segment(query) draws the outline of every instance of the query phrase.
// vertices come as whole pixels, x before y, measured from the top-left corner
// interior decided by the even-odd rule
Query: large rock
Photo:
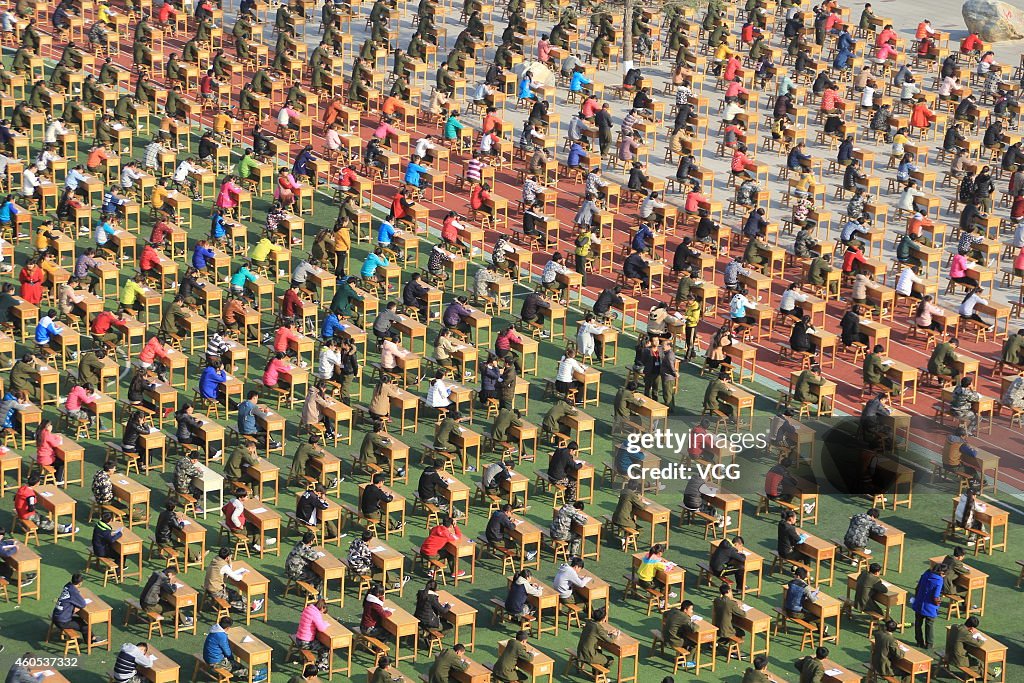
[[[962,6],[962,14],[969,31],[977,33],[983,41],[990,42],[1013,40],[1024,38],[1024,11],[1008,3],[997,0],[966,0]]]

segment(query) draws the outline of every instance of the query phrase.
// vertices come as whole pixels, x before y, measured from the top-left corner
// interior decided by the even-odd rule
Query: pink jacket
[[[82,386],[75,386],[67,395],[65,407],[68,412],[81,410],[83,405],[88,404],[93,404],[97,401],[95,397],[91,397]]]
[[[56,459],[54,452],[54,448],[62,443],[62,437],[52,432],[45,432],[41,435],[41,439],[37,446],[37,464],[47,466],[52,465]]]
[[[221,185],[217,199],[215,204],[220,208],[235,208],[238,204],[238,196],[242,189],[241,187],[232,181],[226,181]]]
[[[263,384],[268,387],[274,387],[277,385],[280,373],[291,369],[291,365],[280,359],[274,358],[268,365],[262,377]]]
[[[164,362],[167,358],[167,353],[159,339],[154,335],[146,344],[140,352],[139,361],[146,363],[153,363],[158,356]]]
[[[965,276],[968,263],[966,257],[960,254],[956,254],[953,258],[950,265],[950,278],[960,278]]]
[[[315,640],[317,632],[325,632],[329,626],[322,612],[317,608],[315,604],[309,604],[301,612],[295,637],[297,640],[309,642]]]
[[[377,139],[384,140],[391,136],[397,136],[398,132],[391,124],[382,121],[375,130],[373,134]]]

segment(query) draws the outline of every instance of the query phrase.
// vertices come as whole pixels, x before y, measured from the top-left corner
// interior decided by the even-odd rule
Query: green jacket
[[[525,643],[512,639],[507,642],[504,650],[499,656],[493,668],[494,677],[503,683],[511,683],[518,681],[517,666],[520,659],[528,660],[532,658],[532,654],[527,647]]]
[[[955,671],[958,667],[966,667],[970,665],[965,645],[974,642],[973,636],[968,628],[962,624],[958,624],[950,627],[947,633],[945,649],[950,668]]]
[[[429,671],[428,683],[449,683],[450,679],[450,675],[453,670],[462,671],[468,669],[468,662],[465,662],[462,657],[452,649],[448,649],[439,653]]]
[[[729,394],[729,385],[721,379],[716,379],[708,383],[703,400],[703,408],[710,410],[720,410],[720,401],[723,401],[725,396]]]
[[[950,375],[950,365],[957,360],[956,350],[951,343],[945,341],[938,344],[932,353],[927,366],[929,373],[939,375]]]
[[[307,442],[302,442],[296,450],[291,468],[291,472],[298,474],[305,474],[309,475],[310,469],[310,464],[314,461],[322,457],[321,454],[314,445]]]
[[[581,662],[587,664],[598,663],[603,665],[606,656],[599,652],[601,643],[613,640],[611,633],[605,624],[594,620],[589,620],[583,628],[577,648],[577,654]]]
[[[794,388],[794,397],[797,401],[806,402],[814,402],[818,400],[818,392],[816,388],[824,384],[824,378],[816,375],[812,370],[806,369],[797,378]]]
[[[1018,364],[1024,363],[1024,335],[1015,334],[1008,337],[1004,345],[1002,353],[1002,360],[1007,363]]]
[[[808,276],[809,283],[815,285],[823,285],[827,274],[833,270],[832,266],[820,256],[813,259],[809,267]]]
[[[799,683],[820,683],[823,679],[825,671],[823,661],[811,656],[807,656],[798,662],[798,668],[800,672]]]
[[[749,667],[745,672],[741,683],[769,683],[771,679],[768,676],[764,671],[759,671]]]
[[[744,613],[740,606],[739,602],[732,598],[721,595],[713,601],[712,611],[713,615],[713,624],[719,629],[718,634],[719,638],[730,638],[736,635],[736,629],[732,622],[735,617],[743,617]]]
[[[678,608],[672,608],[664,613],[661,632],[665,643],[672,647],[687,647],[686,635],[694,631],[691,617]]]
[[[886,368],[883,364],[883,358],[881,354],[875,353],[869,353],[865,358],[862,372],[863,380],[867,383],[877,384],[881,383],[885,373]]]
[[[552,433],[559,431],[559,424],[562,419],[567,416],[575,413],[576,409],[566,401],[559,399],[545,415],[542,422],[544,429]]]
[[[894,636],[883,628],[876,628],[874,636],[874,641],[871,652],[871,665],[876,677],[895,675],[893,663],[902,657],[898,642]]]
[[[513,426],[520,427],[523,425],[523,421],[516,417],[514,411],[508,408],[502,408],[499,412],[494,421],[491,432],[493,440],[498,441],[506,441],[509,428]]]
[[[245,445],[240,444],[232,450],[230,455],[224,463],[224,473],[226,477],[237,480],[241,478],[245,466],[250,466],[258,464],[259,460],[257,456],[251,454]]]
[[[627,489],[621,493],[616,507],[613,513],[612,520],[612,524],[622,527],[632,527],[634,524],[634,516],[644,507],[642,498],[638,492]]]
[[[875,600],[877,596],[887,594],[888,590],[884,584],[883,579],[879,576],[872,574],[866,569],[861,572],[857,579],[854,595],[853,606],[859,611],[867,611],[876,609]]]

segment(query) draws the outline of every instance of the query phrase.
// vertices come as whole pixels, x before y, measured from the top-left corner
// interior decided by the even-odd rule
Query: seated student
[[[867,568],[862,569],[857,578],[852,604],[853,608],[861,612],[875,612],[881,614],[885,614],[886,608],[878,602],[878,598],[888,593],[885,581],[880,577],[881,565],[873,561]]]
[[[400,531],[403,525],[401,521],[386,519],[385,506],[395,497],[382,487],[386,477],[384,473],[378,472],[373,477],[369,485],[364,488],[360,500],[360,513],[370,521],[388,523],[391,531]]]
[[[809,575],[804,567],[798,567],[793,571],[794,577],[787,585],[784,595],[784,603],[783,608],[787,616],[801,619],[805,618],[805,605],[814,601],[817,591],[811,589],[807,579]]]
[[[576,651],[577,658],[581,665],[593,667],[607,667],[611,662],[611,657],[602,651],[601,644],[613,642],[618,637],[620,632],[616,629],[609,629],[607,624],[608,618],[606,607],[600,607],[595,610],[581,632]]]
[[[742,536],[735,536],[731,543],[728,538],[723,538],[712,553],[709,563],[710,570],[717,576],[724,579],[728,576],[735,574],[735,585],[742,589],[744,585],[744,579],[746,556],[744,552],[744,544]]]
[[[229,616],[223,616],[212,626],[205,638],[203,646],[203,660],[209,667],[229,671],[231,676],[243,676],[247,674],[249,668],[234,656],[226,630],[233,626],[233,619]]]
[[[94,525],[91,547],[93,555],[98,558],[119,558],[115,547],[115,543],[124,533],[124,527],[114,529],[112,525],[114,514],[106,509],[101,515],[100,520]]]
[[[78,613],[89,604],[82,595],[80,590],[85,576],[81,573],[74,573],[63,587],[58,597],[51,615],[51,623],[59,629],[70,629],[85,634],[86,630],[84,618]],[[99,633],[93,633],[93,642],[98,642],[102,639]]]
[[[719,642],[728,641],[735,637],[744,637],[745,631],[734,625],[734,619],[738,617],[742,618],[745,613],[740,606],[739,602],[733,597],[733,590],[729,584],[723,583],[719,588],[720,596],[714,599],[712,609],[712,623],[718,627]]]

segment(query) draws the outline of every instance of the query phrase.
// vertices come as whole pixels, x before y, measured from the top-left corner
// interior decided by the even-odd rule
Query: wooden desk
[[[542,532],[540,528],[526,520],[518,517],[513,519],[514,529],[510,532],[510,536],[519,547],[519,567],[533,567],[539,571],[541,563],[541,546]],[[534,546],[536,554],[532,561],[526,559],[529,546]]]
[[[226,631],[233,654],[248,670],[247,682],[252,683],[256,668],[266,666],[267,672],[267,681],[272,680],[271,668],[272,664],[272,647],[261,640],[240,626],[233,626]]]
[[[324,616],[329,628],[325,631],[316,631],[316,639],[328,649],[328,678],[331,679],[335,673],[343,673],[347,676],[351,674],[353,642],[353,632],[339,622],[329,614]],[[336,652],[340,650],[345,650],[344,666],[335,664]]]
[[[37,503],[47,512],[54,524],[53,535],[54,543],[58,543],[61,538],[70,538],[74,543],[76,525],[75,500],[56,486],[47,485],[34,487],[37,494]],[[67,516],[70,518],[66,523],[70,524],[71,532],[63,534],[60,530],[62,523],[61,517]]]
[[[453,642],[465,644],[468,650],[472,651],[475,646],[475,640],[477,613],[476,609],[452,594],[446,590],[440,590],[438,594],[438,598],[442,605],[447,605],[449,609],[444,616],[445,620],[453,625]],[[470,635],[468,641],[459,637],[459,629],[468,627]]]
[[[236,581],[228,576],[227,581],[236,587],[244,597],[246,604],[245,610],[246,614],[246,624],[251,623],[252,618],[262,617],[264,621],[268,621],[270,580],[253,568],[247,562],[236,560],[232,564],[232,568],[236,570],[244,570],[242,578]],[[252,610],[253,602],[257,599],[264,599],[263,609],[257,611]]]
[[[381,573],[381,582],[385,590],[385,595],[389,592],[396,592],[401,596],[404,586],[404,555],[377,539],[370,548],[373,564]],[[397,581],[389,581],[387,573],[390,571],[398,571]]]
[[[175,661],[159,650],[150,643],[147,654],[155,658],[150,667],[140,667],[139,671],[144,678],[151,683],[178,683],[180,674],[180,665]],[[195,630],[198,620],[192,625]]]
[[[668,548],[670,541],[671,509],[648,498],[643,498],[644,508],[637,513],[637,518],[645,522],[650,525],[650,531],[649,544],[652,546],[659,543],[663,544]],[[658,532],[658,527],[664,525],[664,535],[660,538]]]
[[[975,635],[973,643],[966,644],[966,648],[970,654],[977,658],[981,663],[982,679],[983,683],[987,683],[990,676],[989,671],[994,664],[1001,664],[1004,673],[1002,680],[1006,680],[1006,668],[1008,647],[996,640],[991,636],[979,631]]]
[[[806,534],[806,540],[795,548],[802,554],[814,562],[813,576],[816,586],[823,584],[831,586],[834,579],[836,556],[836,546],[830,542],[809,534],[801,528],[799,533]],[[827,579],[821,579],[821,565],[826,562],[829,566],[829,573]]]
[[[384,604],[386,609],[392,612],[382,620],[381,625],[388,633],[394,637],[394,649],[391,656],[393,662],[398,663],[404,659],[409,659],[415,661],[418,655],[418,640],[419,622],[414,616],[397,605],[389,598]],[[401,655],[401,644],[402,638],[412,638],[412,654]]]
[[[80,592],[87,605],[77,613],[85,625],[86,654],[90,654],[94,648],[104,647],[107,651],[111,651],[112,630],[112,607],[102,599],[97,596],[89,587],[81,586]],[[106,634],[102,632],[105,625]],[[97,641],[92,642],[95,636]]]
[[[520,659],[517,666],[520,671],[526,674],[528,680],[532,683],[537,683],[537,681],[546,678],[551,683],[554,681],[554,660],[543,652],[528,643],[526,646],[531,655],[531,659]],[[499,656],[503,652],[508,641],[502,640],[498,642],[498,652]]]
[[[875,523],[887,530],[884,535],[873,534],[869,535],[871,539],[881,544],[883,548],[882,573],[883,575],[887,572],[889,557],[889,552],[891,548],[899,548],[899,558],[897,566],[897,574],[902,572],[904,549],[904,543],[905,533],[888,524],[879,520],[875,520]]]
[[[749,653],[750,660],[752,663],[756,655],[761,654],[768,656],[770,649],[770,637],[771,617],[748,604],[741,602],[742,617],[734,617],[733,622],[735,626],[745,631],[749,637]],[[758,647],[759,636],[763,636],[763,646]]]
[[[890,618],[895,607],[901,607],[901,613],[898,622],[902,632],[906,624],[907,593],[905,589],[883,580],[883,585],[887,588],[887,593],[874,595],[873,600],[885,608],[885,616]],[[846,584],[846,599],[851,601],[857,584],[858,574],[848,574]]]
[[[267,554],[280,555],[280,547],[282,538],[281,527],[281,517],[275,510],[268,508],[263,501],[247,498],[243,500],[245,520],[257,527],[260,549],[259,554],[261,559]],[[267,541],[268,536],[277,540],[274,544],[268,547]]]
[[[669,561],[665,561],[665,568],[657,570],[655,574],[655,582],[662,585],[665,598],[665,609],[682,604],[685,596],[685,581],[686,569],[680,565]],[[647,552],[637,552],[632,555],[632,565],[634,576]],[[676,599],[669,597],[675,586],[678,586]]]
[[[819,647],[827,641],[832,641],[838,646],[839,641],[841,612],[844,602],[829,595],[818,589],[817,595],[811,600],[804,602],[805,611],[811,618],[807,621],[818,622],[817,637]],[[828,619],[835,619],[835,629],[826,637],[825,632]],[[789,586],[783,586],[783,601],[785,601]]]

